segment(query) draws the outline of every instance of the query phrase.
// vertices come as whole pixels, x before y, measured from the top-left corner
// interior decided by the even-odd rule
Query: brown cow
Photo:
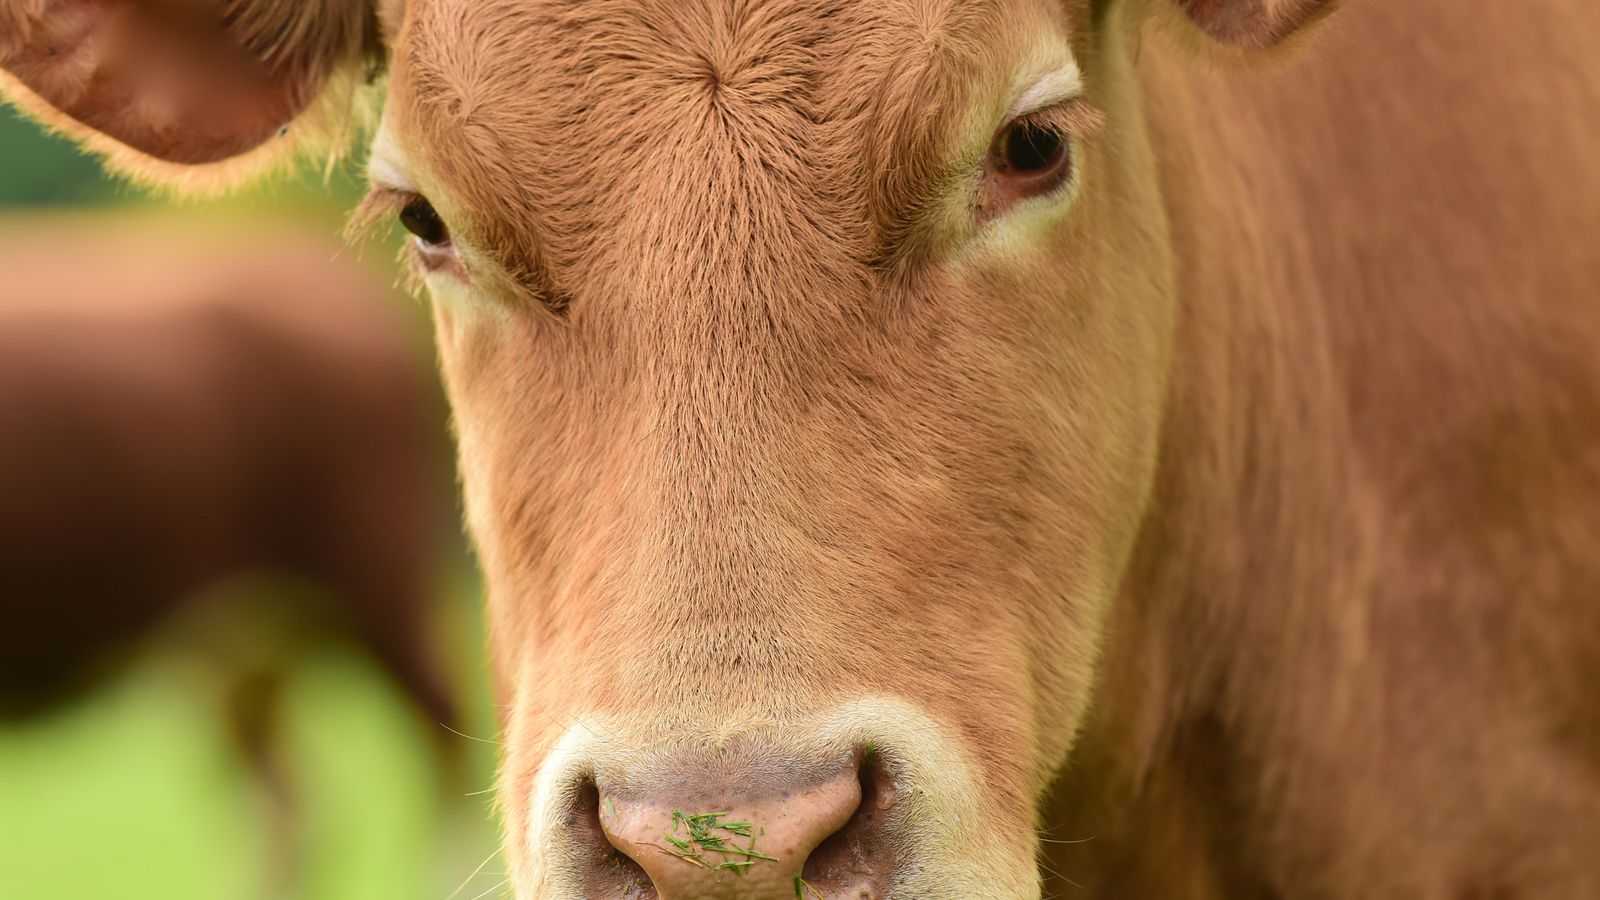
[[[500,794],[518,897],[1031,898],[1050,893],[1125,898],[1594,898],[1600,886],[1600,79],[1600,6],[1586,0],[1485,4],[1296,0],[389,0],[235,1],[178,29],[154,1],[12,0],[0,56],[21,105],[151,178],[199,185],[239,177],[316,136],[360,76],[389,67],[366,213],[398,211],[434,302],[472,530],[484,562],[507,749]],[[1304,41],[1304,59],[1265,65]]]
[[[96,681],[155,634],[189,614],[190,631],[248,614],[247,630],[273,623],[278,635],[252,634],[209,653],[232,694],[245,748],[261,761],[270,744],[270,700],[284,639],[339,638],[369,649],[433,725],[454,720],[452,695],[435,658],[430,597],[444,516],[425,367],[393,301],[359,266],[333,263],[328,245],[249,228],[208,232],[122,217],[91,226],[33,218],[0,223],[0,589],[0,717],[13,718],[52,709]],[[309,587],[260,593],[266,610],[243,612],[244,589],[214,599],[219,609],[188,613],[205,601],[206,588],[235,576],[263,570],[298,575]],[[200,641],[220,640],[215,631],[197,631]]]

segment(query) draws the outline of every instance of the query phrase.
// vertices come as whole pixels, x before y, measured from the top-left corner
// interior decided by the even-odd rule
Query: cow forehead
[[[941,42],[958,46],[1000,0],[887,0],[866,4],[851,0],[515,0],[469,4],[413,0],[408,32],[400,48],[401,61],[416,75],[418,99],[457,115],[471,111],[526,129],[552,124],[570,127],[651,112],[656,104],[669,107],[650,123],[666,123],[681,104],[712,99],[731,104],[779,102],[820,114],[839,114],[861,93],[857,86],[881,77],[891,65],[928,61]]]
[[[663,263],[705,258],[706,223],[715,223],[720,254],[756,246],[777,255],[775,267],[869,258],[878,250],[886,220],[898,215],[916,191],[913,161],[929,160],[923,181],[940,177],[928,148],[946,141],[959,116],[940,114],[965,108],[975,88],[971,82],[1011,7],[1027,0],[766,0],[556,0],[462,4],[416,0],[397,50],[390,111],[410,158],[421,158],[494,255],[516,268],[536,254],[540,271],[586,283],[593,271],[616,271],[615,262],[599,259],[623,244],[656,252]],[[880,177],[892,165],[902,177]]]

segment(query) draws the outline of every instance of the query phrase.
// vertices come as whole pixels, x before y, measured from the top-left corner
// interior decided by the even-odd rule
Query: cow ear
[[[311,143],[329,146],[329,137],[348,139],[353,86],[381,61],[381,40],[370,0],[0,0],[0,92],[25,112],[106,156],[114,168],[161,183],[202,188],[236,180],[295,157]]]
[[[1334,10],[1342,0],[1164,0],[1176,7],[1191,23],[1212,40],[1231,50],[1246,51],[1272,48],[1303,32],[1311,25]]]

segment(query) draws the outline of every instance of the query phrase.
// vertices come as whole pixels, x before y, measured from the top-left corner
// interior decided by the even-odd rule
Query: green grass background
[[[151,649],[117,679],[79,703],[23,725],[0,725],[0,900],[285,900],[438,900],[501,896],[502,865],[492,857],[496,838],[487,796],[495,755],[492,743],[468,740],[466,784],[444,783],[431,750],[429,724],[419,721],[369,661],[349,651],[308,649],[289,681],[284,750],[301,803],[303,872],[292,884],[274,886],[265,797],[227,741],[206,675],[181,655]],[[0,216],[53,216],[70,207],[88,215],[120,215],[157,202],[100,174],[98,164],[0,106]],[[319,174],[219,201],[182,204],[174,214],[194,218],[279,219],[333,235],[359,192],[353,170],[343,168],[328,179]],[[440,632],[457,664],[459,691],[470,710],[467,731],[488,738],[493,731],[483,659],[476,576],[460,547],[449,548],[453,567],[439,587]],[[389,249],[369,250],[366,257],[389,258]],[[420,319],[421,306],[397,295]]]

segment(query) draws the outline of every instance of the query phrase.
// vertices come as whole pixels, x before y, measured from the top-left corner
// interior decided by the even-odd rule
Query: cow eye
[[[429,201],[422,196],[414,196],[401,209],[398,217],[404,228],[424,243],[438,247],[448,245],[450,241],[450,233],[442,219]]]
[[[1057,130],[1024,122],[1011,123],[1002,133],[997,150],[996,170],[1002,174],[1020,176],[1035,176],[1049,172],[1061,166],[1065,160],[1066,136]]]
[[[1073,141],[1070,132],[1063,125],[1033,117],[1022,117],[1008,123],[995,134],[984,164],[985,188],[979,201],[980,218],[987,219],[995,217],[1016,203],[1056,191],[1071,179],[1073,172]]]
[[[1070,172],[1071,164],[1068,135],[1057,126],[1035,123],[1022,119],[1007,124],[996,136],[990,153],[989,166],[993,177],[1010,182],[1012,186],[1030,195],[1046,192],[1060,185]]]

